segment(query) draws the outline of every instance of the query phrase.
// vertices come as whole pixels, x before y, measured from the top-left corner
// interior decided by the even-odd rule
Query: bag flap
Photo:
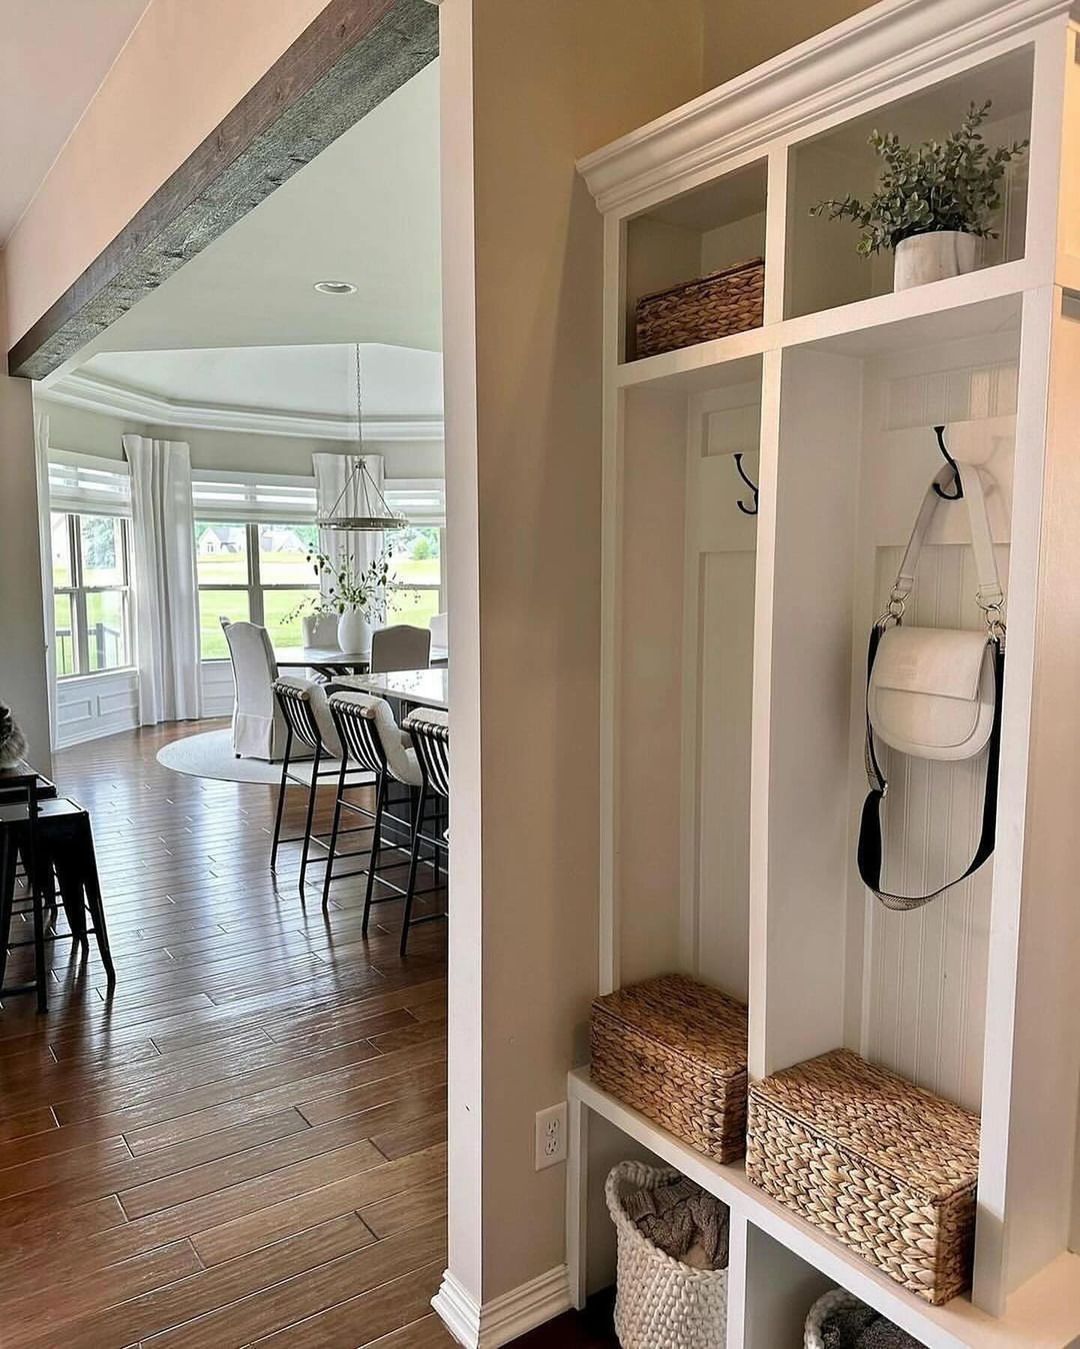
[[[871,681],[872,687],[972,701],[978,700],[981,674],[988,643],[987,634],[978,631],[909,627],[901,625],[888,629],[882,637],[875,657]]]

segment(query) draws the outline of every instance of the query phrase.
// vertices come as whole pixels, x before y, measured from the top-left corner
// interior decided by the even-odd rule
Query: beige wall
[[[704,0],[704,89],[713,87],[868,7],[872,0],[783,0],[779,3],[763,3],[759,0]]]
[[[479,548],[450,537],[455,744],[462,744],[476,718],[482,753],[455,777],[455,800],[479,791],[480,814],[454,820],[452,962],[452,1171],[451,1270],[475,1296],[488,1300],[563,1262],[564,1169],[533,1171],[533,1121],[536,1110],[561,1100],[597,980],[601,245],[601,219],[574,168],[574,158],[698,93],[702,76],[699,0],[516,0],[443,0],[443,110],[450,163],[475,158],[475,191],[469,200],[448,171],[445,248],[448,503],[451,515],[477,510]],[[475,366],[464,315],[475,303]],[[478,590],[480,628],[461,600]],[[469,847],[468,826],[482,830],[481,854]],[[468,387],[475,378],[475,424]],[[482,1150],[482,1179],[472,1175]]]
[[[7,324],[10,343],[18,339],[63,292],[325,6],[326,0],[153,0],[7,243]]]
[[[40,560],[37,503],[37,483],[31,386],[25,381],[7,377],[6,363],[0,376],[0,697],[10,704],[27,737],[33,763],[47,773],[51,766],[45,641],[40,579]]]

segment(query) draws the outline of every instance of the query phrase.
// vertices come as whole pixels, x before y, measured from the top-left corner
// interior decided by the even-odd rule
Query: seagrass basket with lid
[[[725,1164],[742,1157],[745,1147],[747,1077],[747,1007],[715,989],[678,974],[669,974],[625,988],[594,1000],[591,1021],[591,1076],[599,1087],[636,1109],[696,1149]]]
[[[972,1267],[979,1140],[979,1116],[845,1050],[836,1050],[765,1078],[750,1086],[746,1168],[749,1179],[779,1202],[826,1232],[924,1300],[938,1306],[969,1287]]]

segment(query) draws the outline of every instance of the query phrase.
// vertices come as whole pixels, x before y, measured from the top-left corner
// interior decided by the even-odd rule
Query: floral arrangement
[[[326,615],[334,613],[340,615],[350,610],[356,610],[371,622],[385,617],[385,593],[388,580],[391,554],[389,550],[384,550],[363,569],[355,571],[348,565],[339,567],[324,553],[313,551],[308,553],[307,558],[320,582],[320,593],[307,598],[286,616],[287,622],[301,615]]]
[[[1027,150],[1027,139],[989,150],[979,129],[990,115],[991,99],[980,106],[973,102],[959,127],[943,141],[930,140],[917,147],[902,145],[895,133],[872,132],[869,140],[883,164],[875,192],[864,201],[852,195],[820,201],[811,208],[811,215],[853,220],[863,231],[856,250],[865,257],[896,246],[905,239],[916,235],[953,230],[982,237],[997,237],[990,221],[1002,202],[1001,190],[1007,166]]]

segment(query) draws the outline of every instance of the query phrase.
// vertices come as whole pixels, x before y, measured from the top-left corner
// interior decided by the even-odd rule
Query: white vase
[[[976,268],[978,238],[973,234],[956,231],[941,231],[911,236],[903,240],[896,246],[894,266],[894,292],[935,281],[972,272]]]
[[[355,608],[341,614],[338,621],[338,645],[343,652],[352,653],[367,653],[371,648],[371,628],[364,614]]]

